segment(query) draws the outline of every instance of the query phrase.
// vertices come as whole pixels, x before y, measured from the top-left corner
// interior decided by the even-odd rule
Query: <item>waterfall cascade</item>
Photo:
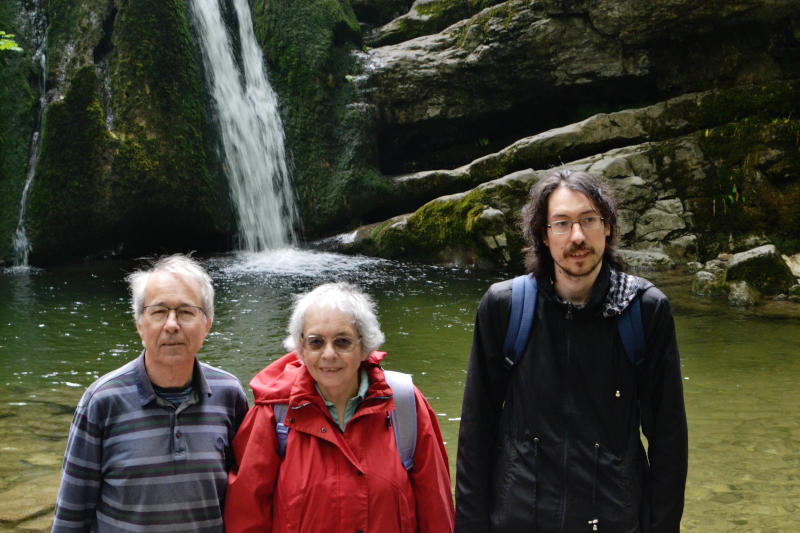
[[[224,153],[224,160],[233,199],[238,215],[241,249],[253,252],[284,248],[296,242],[295,228],[298,224],[298,217],[292,192],[286,156],[282,123],[279,115],[277,98],[268,81],[263,56],[255,37],[249,7],[246,0],[232,0],[239,32],[238,41],[241,46],[240,67],[234,54],[233,39],[225,25],[219,1],[189,1],[200,41],[206,76],[217,114]]]
[[[12,238],[13,260],[15,266],[28,267],[31,247],[25,228],[27,200],[36,170],[39,154],[42,117],[46,104],[46,54],[45,56],[47,22],[41,4],[43,0],[34,0],[30,5],[28,16],[33,36],[33,41],[35,48],[33,59],[39,68],[38,86],[39,96],[26,178],[21,197],[17,227]]]

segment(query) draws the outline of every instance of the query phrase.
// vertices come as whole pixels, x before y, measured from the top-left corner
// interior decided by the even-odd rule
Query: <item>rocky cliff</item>
[[[303,233],[310,240],[367,225],[351,248],[383,255],[517,268],[521,244],[515,218],[532,179],[543,170],[562,163],[590,168],[615,181],[625,205],[622,241],[630,249],[657,250],[673,260],[692,255],[703,260],[757,233],[789,254],[797,252],[798,140],[796,79],[800,78],[800,3],[784,0],[689,1],[643,3],[638,1],[408,0],[250,0],[255,30],[280,99]],[[3,133],[0,137],[0,259],[7,261],[28,164],[38,90],[34,84],[32,6],[40,6],[48,20],[46,97],[40,158],[27,205],[33,263],[110,253],[142,253],[172,249],[229,250],[236,230],[196,40],[185,0],[15,1],[0,6],[0,26],[18,36],[27,51],[19,57],[1,56]],[[415,231],[401,238],[403,226]]]

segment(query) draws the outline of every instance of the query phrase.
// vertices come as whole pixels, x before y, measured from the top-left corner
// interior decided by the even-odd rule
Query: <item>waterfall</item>
[[[38,64],[39,70],[38,84],[39,96],[25,183],[22,192],[17,227],[12,238],[13,260],[14,265],[25,267],[29,265],[29,255],[32,248],[27,236],[25,227],[27,203],[28,196],[32,185],[39,154],[42,118],[46,103],[46,32],[47,22],[41,7],[41,0],[35,0],[31,5],[31,10],[28,15],[33,35],[33,42],[36,48],[33,58],[34,62]]]
[[[263,56],[255,37],[249,7],[246,0],[232,0],[239,33],[238,38],[241,48],[240,63],[234,53],[233,40],[226,27],[218,0],[189,1],[201,47],[206,77],[216,110],[220,129],[226,171],[238,217],[241,249],[254,252],[287,247],[296,242],[295,229],[299,222],[291,187],[284,144],[284,133],[278,110],[277,98],[268,81]]]

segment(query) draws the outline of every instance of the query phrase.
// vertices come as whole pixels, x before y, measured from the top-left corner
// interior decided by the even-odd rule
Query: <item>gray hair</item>
[[[183,278],[197,282],[201,290],[201,304],[204,309],[208,320],[212,320],[214,315],[214,290],[211,277],[199,263],[188,255],[180,254],[174,254],[158,259],[148,270],[138,270],[126,276],[131,293],[131,302],[134,318],[138,323],[144,309],[145,290],[150,277],[154,274],[160,272],[168,272]]]
[[[300,345],[307,313],[310,308],[323,308],[334,309],[351,316],[356,329],[360,337],[364,353],[370,353],[380,347],[386,341],[375,311],[375,304],[371,298],[354,285],[344,282],[322,284],[309,292],[298,296],[295,301],[287,329],[289,335],[284,341],[284,347],[290,351],[295,351]]]

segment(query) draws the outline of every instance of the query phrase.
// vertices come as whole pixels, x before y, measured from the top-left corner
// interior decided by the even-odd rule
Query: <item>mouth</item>
[[[338,372],[342,369],[338,368],[320,368],[319,370],[323,373],[328,373],[330,374]]]
[[[576,260],[580,260],[585,258],[591,255],[592,251],[590,248],[582,246],[567,250],[565,255],[571,258]]]

